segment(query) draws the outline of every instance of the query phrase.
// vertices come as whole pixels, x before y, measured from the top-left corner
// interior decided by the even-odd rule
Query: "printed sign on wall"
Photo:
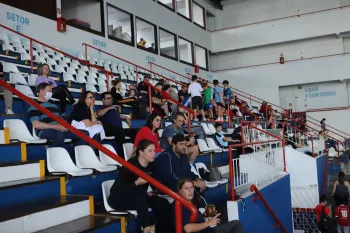
[[[28,25],[28,26],[30,25],[30,21],[29,18],[19,15],[15,13],[7,12],[6,14],[6,18],[14,23],[13,29],[19,32],[23,33],[23,26]]]
[[[106,42],[95,39],[93,39],[93,45],[97,47],[102,50],[107,48],[107,44]]]

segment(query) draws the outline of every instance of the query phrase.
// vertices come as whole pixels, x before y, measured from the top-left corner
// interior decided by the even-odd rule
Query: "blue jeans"
[[[48,141],[52,141],[52,145],[51,143],[50,147],[60,147],[64,145],[64,140],[66,139],[70,139],[77,142],[74,144],[77,146],[82,145],[86,145],[87,143],[83,140],[71,132],[70,131],[62,132],[58,130],[52,129],[44,129],[42,130],[41,130],[38,136],[39,138],[43,139],[47,139]],[[88,131],[82,130],[78,130],[80,131],[86,135],[89,136],[89,135]]]

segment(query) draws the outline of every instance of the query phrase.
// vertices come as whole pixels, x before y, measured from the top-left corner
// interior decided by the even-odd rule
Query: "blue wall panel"
[[[116,223],[103,227],[103,228],[92,231],[90,232],[95,233],[120,233],[121,231],[121,223],[119,222],[117,223]]]
[[[60,183],[59,179],[57,180],[44,182],[35,184],[28,186],[24,186],[16,188],[6,189],[4,189],[0,190],[0,207],[3,207],[21,203],[33,200],[49,197],[59,196],[60,194]]]
[[[17,145],[0,146],[0,163],[9,162],[20,162],[22,161],[21,156],[21,148],[19,144]]]
[[[260,190],[265,199],[282,223],[289,233],[293,233],[292,208],[291,199],[290,178],[288,174],[286,176],[277,181],[270,185]],[[256,194],[254,193],[245,199],[245,209],[240,202],[238,204],[239,218],[242,223],[244,227],[245,233],[257,233],[259,232],[264,233],[283,232],[279,229],[274,229],[275,222],[271,214],[260,200],[254,201],[253,199]]]
[[[101,173],[97,175],[92,175],[80,177],[74,177],[69,179],[66,183],[66,188],[67,194],[84,195],[93,195],[95,203],[98,203],[103,201],[102,194],[102,189],[101,184],[105,181],[110,180],[114,180],[116,177],[116,171],[112,171],[112,172]]]
[[[325,155],[321,155],[323,156],[317,158],[316,160],[317,166],[317,175],[318,181],[319,193],[320,197],[323,193],[324,191],[324,177],[326,170],[326,157]]]

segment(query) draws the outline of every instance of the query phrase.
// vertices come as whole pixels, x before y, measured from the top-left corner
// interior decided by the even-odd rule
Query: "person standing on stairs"
[[[339,172],[338,176],[338,180],[335,181],[333,186],[332,197],[334,198],[337,205],[338,206],[339,206],[349,199],[349,194],[350,186],[349,182],[344,180],[345,178],[345,173],[343,172]]]
[[[332,216],[332,213],[330,209],[327,205],[327,201],[328,201],[327,197],[324,195],[323,194],[320,198],[320,204],[315,207],[315,211],[318,225],[317,226],[318,230],[322,233],[331,233],[329,223]]]
[[[50,68],[48,64],[43,64],[40,68],[38,72],[38,75],[35,82],[35,86],[38,87],[39,84],[44,83],[48,83],[52,85],[52,97],[60,100],[60,114],[64,116],[66,110],[67,100],[67,98],[70,104],[74,104],[76,102],[75,101],[71,93],[65,85],[57,85],[55,81],[49,77],[50,73]]]
[[[3,92],[3,95],[5,103],[5,113],[9,115],[13,115],[15,113],[12,110],[13,97],[13,93],[2,86],[0,84],[0,93]],[[0,62],[0,80],[5,81],[6,83],[6,81],[3,70],[3,66]]]
[[[338,233],[349,233],[350,231],[350,223],[349,218],[350,214],[350,210],[348,206],[348,200],[346,200],[346,201],[336,208],[335,215],[335,216],[337,219],[338,224],[337,227]]]

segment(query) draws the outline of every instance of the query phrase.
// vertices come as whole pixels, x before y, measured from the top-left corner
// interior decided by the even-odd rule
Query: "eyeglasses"
[[[95,97],[93,96],[89,96],[91,97],[86,97],[90,99],[95,99]]]

